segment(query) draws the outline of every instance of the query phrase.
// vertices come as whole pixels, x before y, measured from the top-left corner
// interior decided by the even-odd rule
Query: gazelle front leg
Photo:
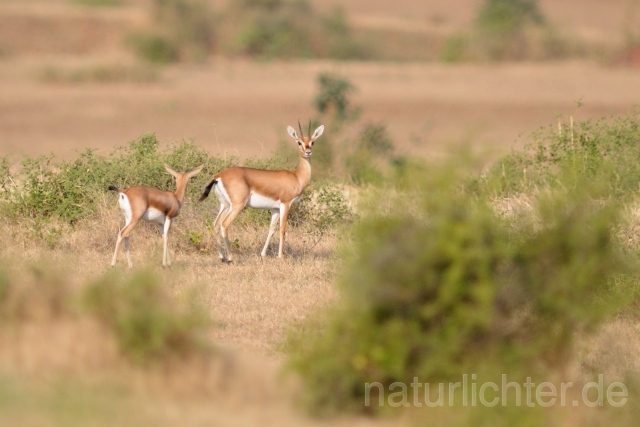
[[[280,210],[278,209],[273,209],[271,219],[270,226],[267,238],[261,253],[261,257],[264,258],[266,255],[267,250],[271,239],[275,231],[280,215]]]
[[[278,258],[282,259],[283,257],[284,244],[286,231],[287,221],[290,208],[291,204],[281,203],[280,206],[280,241],[279,245]]]
[[[133,267],[130,254],[130,245],[129,236],[123,238],[124,242],[124,246],[127,260],[129,269]]]
[[[164,224],[163,235],[163,266],[165,267],[170,266],[171,260],[170,262],[170,257],[168,251],[168,235],[171,225],[171,219],[167,217],[165,220]]]

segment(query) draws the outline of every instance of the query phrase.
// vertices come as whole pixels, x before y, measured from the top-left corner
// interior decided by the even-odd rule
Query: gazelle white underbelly
[[[258,209],[276,209],[280,207],[281,202],[270,198],[256,193],[252,193],[249,198],[248,203],[247,201],[247,206]]]
[[[159,210],[152,207],[149,207],[142,217],[143,219],[148,221],[153,222],[160,224],[164,224],[166,218],[163,212],[159,211]]]
[[[282,202],[254,192],[250,194],[249,199],[246,204],[246,206],[257,209],[279,209]],[[224,207],[230,207],[232,203],[222,180],[219,180],[216,185],[215,190],[219,200]],[[292,203],[294,204],[300,202],[300,197],[297,197]]]
[[[145,213],[143,214],[142,219],[147,221],[154,222],[160,224],[164,224],[166,217],[163,212],[159,210],[152,207],[149,207]],[[118,200],[121,209],[124,215],[125,219],[125,225],[127,225],[131,222],[132,218],[132,210],[130,202],[126,194],[120,193]]]

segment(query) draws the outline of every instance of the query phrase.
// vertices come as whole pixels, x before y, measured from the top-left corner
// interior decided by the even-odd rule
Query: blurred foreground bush
[[[306,383],[306,397],[315,412],[378,411],[378,396],[371,394],[372,407],[365,407],[365,383],[380,382],[386,391],[393,382],[410,384],[415,376],[421,383],[459,380],[463,373],[506,373],[514,379],[562,370],[578,333],[595,328],[606,315],[616,312],[628,299],[631,269],[612,235],[618,216],[615,206],[594,203],[589,192],[552,193],[537,200],[535,217],[541,219],[514,228],[497,217],[490,205],[462,191],[460,176],[450,171],[431,169],[426,171],[407,170],[403,184],[398,188],[383,189],[353,231],[353,243],[344,245],[345,264],[339,286],[342,295],[341,304],[321,320],[309,320],[291,340],[292,365]]]
[[[84,297],[86,305],[91,313],[95,315],[114,332],[123,353],[139,363],[193,355],[209,348],[206,333],[211,326],[211,320],[203,306],[199,304],[195,294],[187,295],[185,299],[178,301],[172,294],[166,283],[150,272],[138,271],[128,277],[121,277],[115,274],[107,274],[87,288]]]
[[[212,326],[211,318],[194,291],[175,296],[169,278],[162,279],[157,274],[142,270],[122,274],[115,271],[107,272],[91,283],[76,283],[70,272],[46,262],[39,262],[31,265],[0,266],[0,328],[10,328],[14,333],[34,322],[41,322],[51,324],[64,319],[72,319],[77,323],[83,318],[89,318],[102,323],[118,343],[120,352],[132,362],[140,364],[163,362],[205,354],[212,348],[206,334]],[[90,337],[98,342],[100,337]]]

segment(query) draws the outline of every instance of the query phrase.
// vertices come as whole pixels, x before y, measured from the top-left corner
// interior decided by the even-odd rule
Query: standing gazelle
[[[141,219],[160,224],[163,237],[163,266],[170,266],[170,260],[168,252],[168,234],[173,220],[178,216],[184,200],[188,180],[199,173],[205,165],[201,165],[196,168],[186,172],[178,172],[165,163],[164,168],[176,179],[176,189],[175,193],[147,186],[134,186],[121,190],[114,186],[110,186],[109,190],[119,192],[118,201],[125,218],[125,225],[118,234],[116,245],[111,265],[115,266],[118,252],[123,239],[129,268],[132,266],[129,244],[129,234]]]
[[[299,201],[302,193],[311,180],[311,163],[312,147],[316,139],[321,136],[324,130],[324,126],[319,126],[311,136],[310,132],[311,128],[309,123],[308,137],[304,135],[299,122],[300,136],[290,125],[287,129],[288,133],[298,144],[300,156],[298,168],[294,171],[284,170],[267,170],[242,167],[231,167],[217,174],[206,188],[199,201],[206,200],[213,186],[221,205],[214,223],[214,229],[220,228],[220,233],[224,242],[224,250],[218,239],[219,256],[222,261],[232,262],[228,236],[228,230],[231,224],[240,212],[247,206],[259,209],[270,209],[272,213],[268,235],[260,256],[265,257],[270,240],[274,233],[279,218],[280,222],[280,237],[278,257],[282,259],[287,219],[291,206]]]

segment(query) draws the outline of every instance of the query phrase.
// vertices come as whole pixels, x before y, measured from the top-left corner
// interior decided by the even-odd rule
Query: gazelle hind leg
[[[137,224],[141,217],[133,219],[127,223],[119,233],[118,235],[118,239],[116,243],[116,248],[114,252],[114,256],[112,261],[112,265],[115,265],[115,262],[118,250],[123,242],[129,267],[132,267],[132,263],[130,253],[129,234]]]
[[[267,252],[268,246],[277,226],[280,215],[280,209],[273,209],[270,224],[268,235],[261,253],[261,257],[264,258]]]
[[[122,243],[123,238],[122,237],[121,232],[118,232],[118,234],[115,248],[111,264],[111,266],[115,266],[118,252]]]
[[[223,220],[221,222],[221,226],[220,226],[222,238],[223,238],[226,252],[227,256],[227,262],[232,263],[232,256],[230,250],[230,246],[228,236],[228,230],[230,226],[234,220],[243,209],[245,204],[238,204],[236,205],[232,205],[230,210]]]
[[[133,266],[132,265],[129,252],[129,245],[128,234],[135,226],[140,219],[141,218],[136,218],[134,222],[130,203],[128,198],[124,193],[119,193],[118,198],[118,202],[125,219],[125,226],[119,231],[113,256],[111,266],[115,266],[117,258],[117,255],[121,247],[124,239],[125,249],[129,267]]]

